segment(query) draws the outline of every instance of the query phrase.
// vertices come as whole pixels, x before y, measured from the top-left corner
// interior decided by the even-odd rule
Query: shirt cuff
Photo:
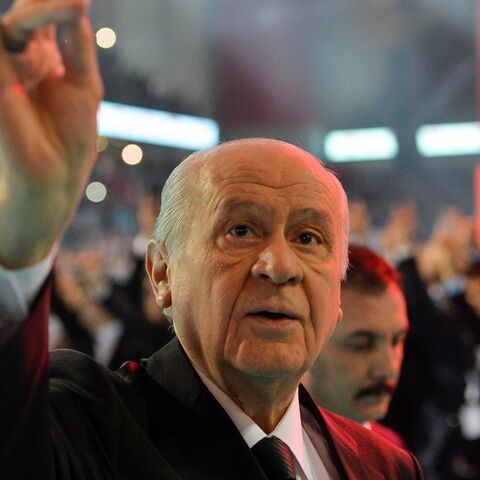
[[[44,260],[32,266],[16,270],[8,270],[0,266],[0,348],[9,339],[29,314],[29,306],[43,285],[51,270],[58,251],[58,245],[57,243]]]

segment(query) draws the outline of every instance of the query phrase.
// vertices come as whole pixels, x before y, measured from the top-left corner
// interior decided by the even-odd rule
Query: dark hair
[[[387,289],[392,283],[402,289],[401,278],[399,272],[382,257],[367,247],[355,244],[349,244],[349,265],[346,278],[343,283],[343,288],[350,288],[359,290],[366,293],[381,293]]]

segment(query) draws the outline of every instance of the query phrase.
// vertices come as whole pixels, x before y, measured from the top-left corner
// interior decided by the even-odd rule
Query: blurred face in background
[[[305,378],[305,383],[321,406],[361,423],[382,418],[387,412],[390,400],[398,380],[403,358],[404,343],[408,329],[408,323],[404,298],[400,288],[392,283],[385,291],[378,293],[366,293],[353,288],[343,288],[341,293],[342,307],[344,314],[343,321],[339,323],[332,337],[322,351],[316,362]]]

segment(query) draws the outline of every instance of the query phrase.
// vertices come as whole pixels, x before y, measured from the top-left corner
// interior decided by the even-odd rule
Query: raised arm
[[[88,0],[17,0],[1,19],[0,58],[0,265],[13,270],[36,264],[48,254],[72,217],[96,157],[96,114],[102,91],[90,26],[86,14]],[[55,469],[50,444],[48,404],[49,367],[47,336],[47,326],[49,299],[47,288],[41,300],[30,306],[30,315],[8,341],[0,337],[0,422],[2,433],[0,440],[0,478],[13,480],[30,478],[55,479]],[[9,320],[2,306],[0,294],[0,335],[6,335],[1,323]]]
[[[3,40],[0,44],[0,264],[11,269],[32,265],[45,257],[62,233],[76,209],[82,190],[96,159],[96,113],[102,93],[102,86],[98,70],[93,37],[87,16],[88,0],[17,0],[12,7],[1,19],[1,29]],[[24,43],[24,52],[12,52],[21,48]]]

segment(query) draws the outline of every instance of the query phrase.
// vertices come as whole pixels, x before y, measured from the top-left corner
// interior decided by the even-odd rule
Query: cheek
[[[353,400],[361,385],[360,373],[353,363],[342,358],[342,354],[340,354],[333,358],[332,359],[332,364],[330,372],[331,373],[330,380],[333,383],[331,387],[334,392],[338,402],[342,402],[349,405]]]
[[[338,323],[340,308],[340,297],[339,288],[318,288],[318,284],[317,287],[309,292],[310,318],[310,323],[309,327],[311,331],[311,337],[314,338],[319,349],[330,338]]]
[[[398,378],[399,376],[401,371],[402,363],[403,365],[404,353],[404,348],[402,347],[403,348],[399,349],[395,357],[395,364],[394,362],[395,368],[395,373]]]
[[[208,298],[208,293],[204,291],[204,287],[208,285],[205,266],[200,257],[196,257],[191,254],[184,252],[180,261],[172,266],[169,277],[171,289],[172,305],[172,314],[177,332],[180,337],[182,332],[189,337],[193,336],[195,331],[200,327],[201,312],[206,298]]]
[[[353,395],[357,395],[358,391],[372,384],[371,371],[372,358],[367,354],[357,354],[350,354],[344,362],[345,367],[347,370],[344,374],[349,376],[350,389]]]
[[[324,378],[327,383],[325,387],[331,392],[330,395],[337,400],[335,402],[349,402],[356,391],[355,375],[352,375],[352,372],[349,366],[342,358],[342,354],[331,350],[329,351],[325,351],[325,358],[323,372],[321,370],[319,378]]]
[[[365,371],[369,369],[364,368],[364,362],[356,356],[352,356],[344,353],[339,361],[339,376],[345,379],[347,384],[351,387],[351,390],[356,390],[356,386],[361,383],[362,379],[365,375]]]
[[[242,291],[248,271],[246,268],[240,268],[242,263],[240,259],[227,255],[222,255],[206,259],[202,273],[202,281],[205,287],[202,289],[201,300],[203,307],[201,314],[209,317],[210,328],[208,328],[211,332],[216,331],[216,336],[225,336],[230,325],[230,319],[237,300]]]

